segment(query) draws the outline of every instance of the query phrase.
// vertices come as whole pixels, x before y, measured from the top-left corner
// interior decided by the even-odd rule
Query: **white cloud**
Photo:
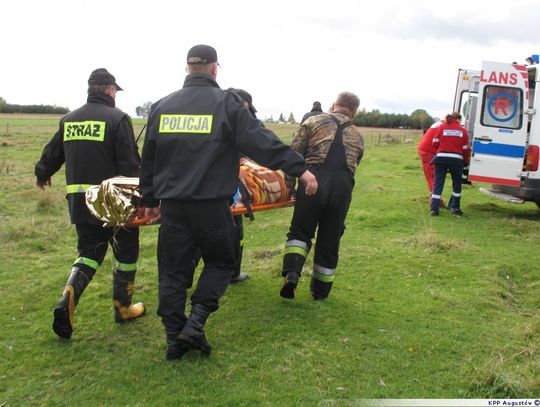
[[[153,101],[181,87],[184,79],[185,55],[190,47],[198,43],[208,43],[217,49],[221,66],[217,82],[223,87],[242,87],[252,94],[260,117],[293,113],[297,119],[310,108],[313,100],[321,100],[324,110],[329,107],[338,92],[348,90],[357,93],[361,100],[361,107],[395,113],[408,113],[422,107],[435,116],[442,116],[451,109],[455,83],[458,68],[479,68],[482,60],[524,62],[525,57],[540,50],[534,48],[535,30],[540,11],[536,1],[516,0],[509,2],[487,0],[443,2],[422,0],[406,1],[379,0],[371,3],[353,1],[289,1],[207,0],[203,2],[163,0],[147,1],[64,0],[52,1],[27,0],[23,2],[1,2],[0,12],[3,18],[0,75],[0,95],[10,102],[55,104],[73,109],[84,103],[88,75],[94,68],[107,67],[126,91],[118,94],[117,105],[133,116],[136,106],[148,101]]]

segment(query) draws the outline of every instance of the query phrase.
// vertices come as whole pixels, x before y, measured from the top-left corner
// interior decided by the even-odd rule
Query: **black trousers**
[[[234,221],[238,228],[238,237],[236,247],[237,252],[238,250],[238,256],[237,261],[235,267],[233,271],[232,278],[239,277],[241,270],[241,265],[243,253],[243,240],[244,236],[243,227],[243,215],[235,215],[233,217]],[[192,273],[191,282],[187,288],[191,288],[194,273],[202,257],[202,253],[200,248],[196,248],[195,254],[192,265]]]
[[[115,234],[113,228],[106,228],[98,225],[84,224],[76,224],[76,229],[78,237],[78,242],[77,246],[79,257],[82,257],[93,260],[99,264],[103,262],[110,243],[116,260],[121,263],[134,264],[137,262],[139,253],[139,228],[120,229]]]
[[[316,230],[317,234],[315,246],[314,263],[325,268],[333,269],[337,267],[340,240],[345,228],[344,224],[350,204],[354,181],[352,174],[346,169],[339,171],[321,166],[310,168],[317,178],[319,186],[316,194],[312,196],[306,196],[304,185],[300,184],[297,193],[293,216],[288,235],[288,240],[299,240],[306,243],[309,249]]]
[[[159,299],[158,313],[168,333],[180,331],[185,321],[186,288],[192,276],[192,266],[197,247],[200,248],[204,265],[191,299],[192,305],[199,304],[213,312],[219,308],[219,300],[228,286],[238,258],[238,228],[234,222],[229,207],[229,199],[190,202],[167,200],[161,201],[161,223],[158,241]]]

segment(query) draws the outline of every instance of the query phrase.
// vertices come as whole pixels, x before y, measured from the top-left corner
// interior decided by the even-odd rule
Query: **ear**
[[[211,74],[214,79],[217,77],[218,66],[217,63],[212,63],[211,70]]]

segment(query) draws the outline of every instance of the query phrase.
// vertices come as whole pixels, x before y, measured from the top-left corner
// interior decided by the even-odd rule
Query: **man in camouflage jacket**
[[[294,212],[285,248],[282,274],[285,278],[279,295],[285,298],[294,298],[295,292],[302,269],[312,244],[311,242],[318,226],[315,248],[313,269],[310,288],[312,297],[316,300],[325,298],[329,295],[335,275],[338,261],[339,244],[345,228],[344,223],[350,203],[354,182],[354,174],[364,152],[363,138],[358,129],[352,122],[359,106],[359,98],[350,92],[341,92],[329,112],[310,117],[302,124],[295,134],[291,147],[302,155],[311,172],[317,177],[319,189],[315,195],[307,196],[302,185],[298,187]]]

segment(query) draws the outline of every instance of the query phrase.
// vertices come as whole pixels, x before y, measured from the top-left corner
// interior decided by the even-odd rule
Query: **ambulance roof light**
[[[527,58],[526,57],[526,62],[531,65],[540,63],[539,62],[539,58],[540,59],[538,54],[534,54]]]

